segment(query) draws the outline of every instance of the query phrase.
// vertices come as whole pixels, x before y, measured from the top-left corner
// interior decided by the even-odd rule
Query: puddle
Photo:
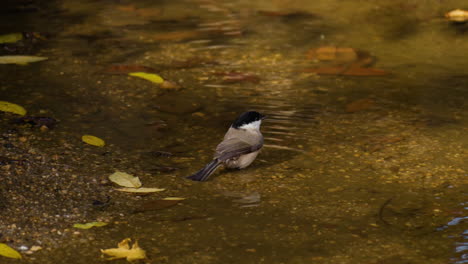
[[[16,45],[0,45],[2,55],[20,54],[46,56],[49,60],[24,66],[0,65],[0,99],[22,105],[30,115],[58,119],[57,125],[50,129],[12,123],[16,115],[0,114],[0,171],[4,172],[0,192],[0,240],[21,251],[26,263],[90,263],[102,260],[98,249],[113,247],[125,237],[137,239],[150,258],[144,263],[435,263],[468,263],[466,209],[468,123],[466,80],[466,24],[453,25],[443,19],[444,12],[463,7],[462,1],[432,1],[429,5],[414,1],[349,2],[337,1],[219,1],[202,0],[170,1],[77,1],[62,0],[45,4],[34,1],[7,2],[1,33],[32,31],[40,34]],[[248,169],[237,171],[220,169],[205,183],[187,181],[184,177],[196,171],[210,161],[213,151],[234,119],[245,110],[256,110],[268,116],[261,128],[266,140],[262,152]],[[107,178],[115,169],[141,177],[144,186],[166,188],[163,194],[139,196],[116,192]],[[155,72],[171,83],[165,87],[127,75],[135,69]],[[106,146],[102,148],[85,145],[79,140],[84,133],[105,139]],[[108,226],[86,230],[72,229],[72,224],[98,221],[110,222]],[[179,203],[161,203],[154,200],[170,196],[187,198]],[[42,251],[26,253],[34,246],[42,246]]]

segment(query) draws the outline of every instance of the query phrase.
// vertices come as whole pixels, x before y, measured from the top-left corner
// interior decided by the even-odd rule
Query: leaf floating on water
[[[101,147],[105,146],[105,141],[97,137],[90,135],[83,135],[82,137],[82,141],[90,145]]]
[[[117,259],[126,258],[127,261],[132,261],[146,258],[146,254],[145,250],[141,249],[139,246],[137,241],[133,244],[131,248],[130,249],[129,243],[131,240],[130,238],[126,238],[119,243],[117,248],[105,249],[101,249],[102,253],[110,256],[109,260]]]
[[[114,190],[125,192],[134,193],[138,193],[142,194],[147,193],[151,193],[164,191],[166,189],[158,188],[145,188],[147,187],[135,188],[130,187],[126,188],[122,188],[116,189]]]
[[[164,82],[164,79],[158,75],[157,74],[142,72],[134,72],[127,74],[134,77],[138,77],[149,81],[158,84],[160,84]]]
[[[455,9],[457,10],[453,10],[445,14],[445,16],[449,21],[456,22],[460,23],[468,21],[468,11],[460,9]]]
[[[90,223],[80,224],[74,224],[73,226],[74,228],[85,229],[89,229],[93,227],[101,227],[107,225],[108,225],[108,223],[102,222],[88,222]]]
[[[49,59],[46,57],[33,56],[17,55],[8,55],[6,56],[0,56],[0,64],[9,64],[26,65],[29,63],[37,62]]]
[[[26,110],[21,106],[16,104],[4,101],[0,101],[0,111],[14,113],[23,116],[26,114]]]
[[[9,43],[14,43],[19,41],[23,39],[23,34],[21,33],[12,33],[10,34],[0,35],[0,44]]]
[[[358,59],[358,53],[355,49],[351,48],[343,48],[332,46],[323,46],[318,48],[309,50],[307,54],[307,58],[311,60],[327,61],[344,62],[350,62],[354,61]]]
[[[163,198],[162,200],[173,201],[181,201],[186,199],[187,198],[179,197],[165,197],[167,198]]]
[[[2,243],[0,243],[0,256],[2,256],[15,259],[21,259],[22,257],[20,253],[12,248],[6,244]]]
[[[121,186],[125,187],[134,188],[138,188],[142,185],[139,178],[124,172],[116,171],[116,172],[109,176],[109,180]]]

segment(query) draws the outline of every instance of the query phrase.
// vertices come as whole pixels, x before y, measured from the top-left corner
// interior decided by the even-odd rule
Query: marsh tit
[[[221,165],[223,165],[228,168],[235,168],[242,169],[250,165],[254,161],[263,145],[263,136],[260,131],[260,127],[262,120],[266,117],[255,111],[250,111],[242,114],[234,121],[225,135],[223,140],[216,148],[213,160],[202,169],[187,178],[196,181],[206,181],[213,172]]]

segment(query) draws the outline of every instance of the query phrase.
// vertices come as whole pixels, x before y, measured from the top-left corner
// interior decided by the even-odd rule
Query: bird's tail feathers
[[[212,161],[203,168],[194,174],[190,176],[186,177],[194,181],[206,181],[212,173],[214,173],[216,169],[220,166],[221,162],[217,159],[215,159]]]

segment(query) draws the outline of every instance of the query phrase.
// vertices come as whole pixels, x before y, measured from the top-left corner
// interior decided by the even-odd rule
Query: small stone
[[[173,82],[169,81],[165,81],[167,80],[163,81],[163,83],[161,83],[160,88],[167,89],[180,89],[180,86]]]

